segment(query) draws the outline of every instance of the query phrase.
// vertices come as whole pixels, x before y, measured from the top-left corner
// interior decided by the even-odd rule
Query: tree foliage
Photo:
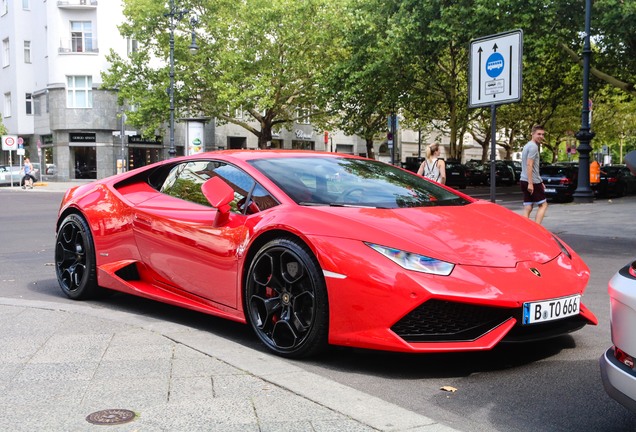
[[[582,101],[580,52],[582,48],[585,5],[579,0],[500,0],[494,4],[489,0],[242,0],[238,2],[203,0],[178,0],[179,10],[187,9],[197,14],[197,54],[189,54],[190,34],[189,14],[175,21],[175,104],[178,117],[202,116],[240,125],[258,137],[259,147],[264,147],[278,128],[290,128],[301,112],[313,125],[364,137],[371,157],[374,143],[386,128],[389,113],[400,112],[405,127],[433,127],[450,138],[450,157],[461,158],[463,133],[471,132],[486,150],[490,109],[468,109],[468,70],[470,41],[476,38],[515,29],[523,30],[523,96],[521,102],[497,107],[497,129],[501,132],[498,142],[510,155],[526,141],[532,124],[542,123],[548,131],[547,150],[556,158],[560,147],[580,126]],[[126,58],[110,53],[111,68],[103,79],[105,86],[118,89],[120,101],[136,109],[127,113],[129,121],[153,135],[163,128],[168,117],[169,39],[170,18],[165,3],[152,0],[124,0],[126,21],[120,28],[122,35],[138,40],[142,49]],[[620,0],[595,0],[593,13],[595,74],[625,92],[632,92],[636,74],[636,2]],[[629,128],[618,128],[611,113],[630,120],[635,106],[632,100],[611,93],[600,80],[592,80],[590,89],[597,113],[595,123],[599,143],[627,142],[634,132]]]
[[[324,72],[320,65],[330,62],[333,56],[338,55],[337,29],[332,17],[338,15],[337,3],[326,0],[295,1],[291,0],[246,0],[235,2],[204,0],[186,0],[177,2],[181,11],[184,7],[199,17],[195,28],[199,50],[193,55],[188,52],[190,41],[190,26],[187,13],[182,20],[175,20],[175,104],[177,117],[190,116],[212,117],[239,125],[256,135],[261,148],[271,139],[273,129],[290,125],[297,117],[298,108],[311,117],[323,111],[315,105],[317,83]],[[119,89],[120,102],[137,107],[127,116],[131,123],[145,126],[147,133],[154,134],[167,119],[169,96],[165,90],[169,85],[169,19],[165,5],[151,0],[124,0],[127,22],[120,27],[122,35],[139,40],[143,48],[126,59],[111,51],[108,58],[112,68],[103,76],[104,86]],[[256,121],[260,128],[253,127],[251,120]]]

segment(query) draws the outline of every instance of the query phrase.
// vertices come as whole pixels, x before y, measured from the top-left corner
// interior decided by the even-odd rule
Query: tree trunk
[[[373,139],[371,138],[367,138],[366,141],[366,143],[367,157],[371,159],[375,159],[375,154],[373,144]]]

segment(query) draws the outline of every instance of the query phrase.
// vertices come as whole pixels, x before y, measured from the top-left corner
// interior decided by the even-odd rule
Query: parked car
[[[618,271],[610,280],[608,286],[608,292],[610,299],[610,322],[612,346],[600,357],[600,368],[603,385],[608,395],[636,414],[636,334],[634,330],[636,326],[636,262],[635,260]],[[632,151],[626,157],[627,164],[631,173],[636,174],[636,151]]]
[[[13,184],[15,186],[19,186],[23,175],[21,171],[19,166],[12,166],[4,165],[0,167],[0,185],[9,185]]]
[[[589,281],[589,267],[562,239],[530,220],[497,204],[468,197],[390,164],[340,153],[240,151],[214,151],[171,159],[69,189],[63,197],[56,222],[55,271],[62,293],[75,301],[98,296],[105,290],[116,290],[248,324],[266,348],[277,355],[294,358],[312,356],[332,345],[413,353],[490,350],[502,342],[522,342],[553,338],[598,322],[583,302],[583,293]]]
[[[466,165],[469,182],[470,185],[475,185],[475,186],[488,184],[489,180],[490,173],[487,165],[478,160],[473,159],[466,162],[465,167]]]
[[[506,165],[512,170],[514,176],[514,180],[517,184],[520,180],[522,170],[522,166],[520,161],[512,160],[503,160],[502,162]]]
[[[496,185],[515,185],[514,173],[512,169],[502,161],[498,160],[499,161],[495,161],[495,171]],[[488,180],[488,185],[490,185],[491,180],[489,175]]]
[[[563,165],[547,165],[540,168],[540,175],[545,187],[545,194],[547,199],[555,201],[566,202],[573,200],[573,194],[577,187],[578,171],[578,167]]]
[[[45,169],[44,176],[52,176],[57,174],[57,169],[55,164],[46,163],[45,165]],[[32,164],[36,170],[37,169],[40,173],[42,173],[40,163],[32,163]]]
[[[601,197],[621,197],[627,194],[631,194],[636,193],[636,177],[632,176],[628,167],[624,165],[601,166],[600,177],[600,183],[592,184],[591,186],[596,196]]]
[[[513,170],[501,160],[497,160],[495,163],[495,175],[496,185],[512,185],[515,183]],[[484,179],[484,184],[490,185],[491,181],[490,172],[491,161],[482,162],[479,160],[471,159],[466,164],[470,169],[482,171],[476,176],[480,180]]]
[[[468,171],[466,166],[455,160],[445,160],[446,182],[446,186],[456,187],[460,189],[465,189],[469,182]]]

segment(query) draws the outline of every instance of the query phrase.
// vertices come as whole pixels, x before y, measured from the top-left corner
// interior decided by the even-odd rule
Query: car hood
[[[553,259],[562,252],[550,232],[534,222],[500,206],[486,201],[477,201],[463,206],[443,206],[422,208],[385,209],[367,208],[317,207],[303,208],[304,218],[312,219],[301,229],[304,233],[316,235],[355,239],[425,255],[457,264],[494,267],[515,267],[517,263],[526,261],[544,263]]]

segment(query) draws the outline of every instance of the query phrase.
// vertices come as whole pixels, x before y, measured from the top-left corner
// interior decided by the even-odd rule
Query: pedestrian
[[[529,219],[535,203],[538,207],[535,217],[535,221],[539,224],[541,224],[547,209],[547,202],[545,194],[545,187],[540,176],[540,146],[543,142],[545,138],[545,130],[543,126],[537,125],[532,126],[531,139],[523,148],[522,153],[522,170],[520,178],[520,184],[523,195],[523,214]]]
[[[426,156],[419,168],[417,174],[428,178],[442,184],[445,184],[446,178],[445,164],[444,160],[439,157],[441,152],[439,144],[435,143],[426,147]]]
[[[21,181],[22,189],[27,189],[25,188],[33,189],[33,184],[36,180],[33,174],[33,166],[28,157],[24,161],[24,175]]]

